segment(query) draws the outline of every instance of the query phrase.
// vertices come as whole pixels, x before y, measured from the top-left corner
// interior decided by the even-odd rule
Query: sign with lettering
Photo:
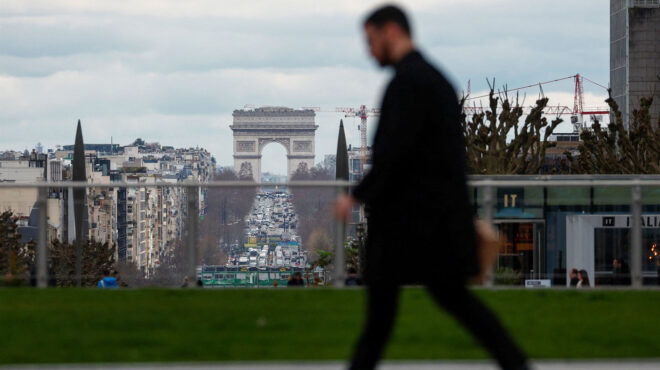
[[[498,188],[497,191],[498,209],[500,210],[508,208],[524,208],[524,188],[517,188]]]
[[[592,215],[592,217],[600,217],[600,226],[604,228],[631,228],[631,216],[625,215],[614,215],[604,216]],[[660,228],[660,215],[643,215],[640,219],[640,224],[642,228]]]
[[[525,280],[525,287],[528,288],[550,288],[551,286],[551,280],[549,279],[529,279]]]
[[[605,227],[615,227],[616,225],[616,218],[614,217],[606,216],[602,218],[602,226]]]

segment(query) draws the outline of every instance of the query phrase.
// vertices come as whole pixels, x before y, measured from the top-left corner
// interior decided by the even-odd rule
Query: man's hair
[[[393,22],[401,27],[405,34],[412,35],[409,23],[407,17],[401,8],[393,5],[386,5],[375,10],[365,19],[364,24],[365,26],[369,24],[381,29],[387,22]]]

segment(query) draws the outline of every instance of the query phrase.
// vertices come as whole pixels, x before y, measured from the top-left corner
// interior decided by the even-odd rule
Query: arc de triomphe
[[[255,182],[261,182],[261,166],[262,148],[271,143],[279,143],[287,150],[287,178],[289,179],[303,162],[310,170],[314,166],[315,150],[315,132],[318,127],[315,123],[315,112],[311,110],[296,110],[284,107],[263,107],[250,110],[234,110],[233,115],[233,124],[229,126],[233,132],[234,142],[234,169],[238,175],[242,166],[250,166]]]

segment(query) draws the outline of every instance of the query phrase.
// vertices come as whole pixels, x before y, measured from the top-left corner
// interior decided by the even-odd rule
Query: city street
[[[253,208],[246,218],[246,237],[251,247],[247,248],[238,245],[234,246],[226,267],[256,267],[260,268],[273,267],[307,267],[307,258],[305,254],[299,247],[300,238],[296,233],[297,218],[290,200],[292,195],[282,192],[274,191],[257,193]],[[268,244],[278,243],[277,247],[269,248]]]

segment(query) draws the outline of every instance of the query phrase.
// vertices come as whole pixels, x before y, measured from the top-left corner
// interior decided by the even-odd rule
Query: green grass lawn
[[[0,289],[0,363],[184,361],[341,360],[348,358],[362,324],[364,292],[360,290],[310,289],[244,290],[121,290],[115,291],[63,289],[40,290],[24,289]],[[478,290],[478,294],[496,311],[526,351],[534,358],[589,358],[660,357],[660,291]],[[443,312],[437,309],[423,289],[404,289],[396,329],[385,357],[392,359],[461,359],[484,358],[485,354],[469,335],[459,327]]]

